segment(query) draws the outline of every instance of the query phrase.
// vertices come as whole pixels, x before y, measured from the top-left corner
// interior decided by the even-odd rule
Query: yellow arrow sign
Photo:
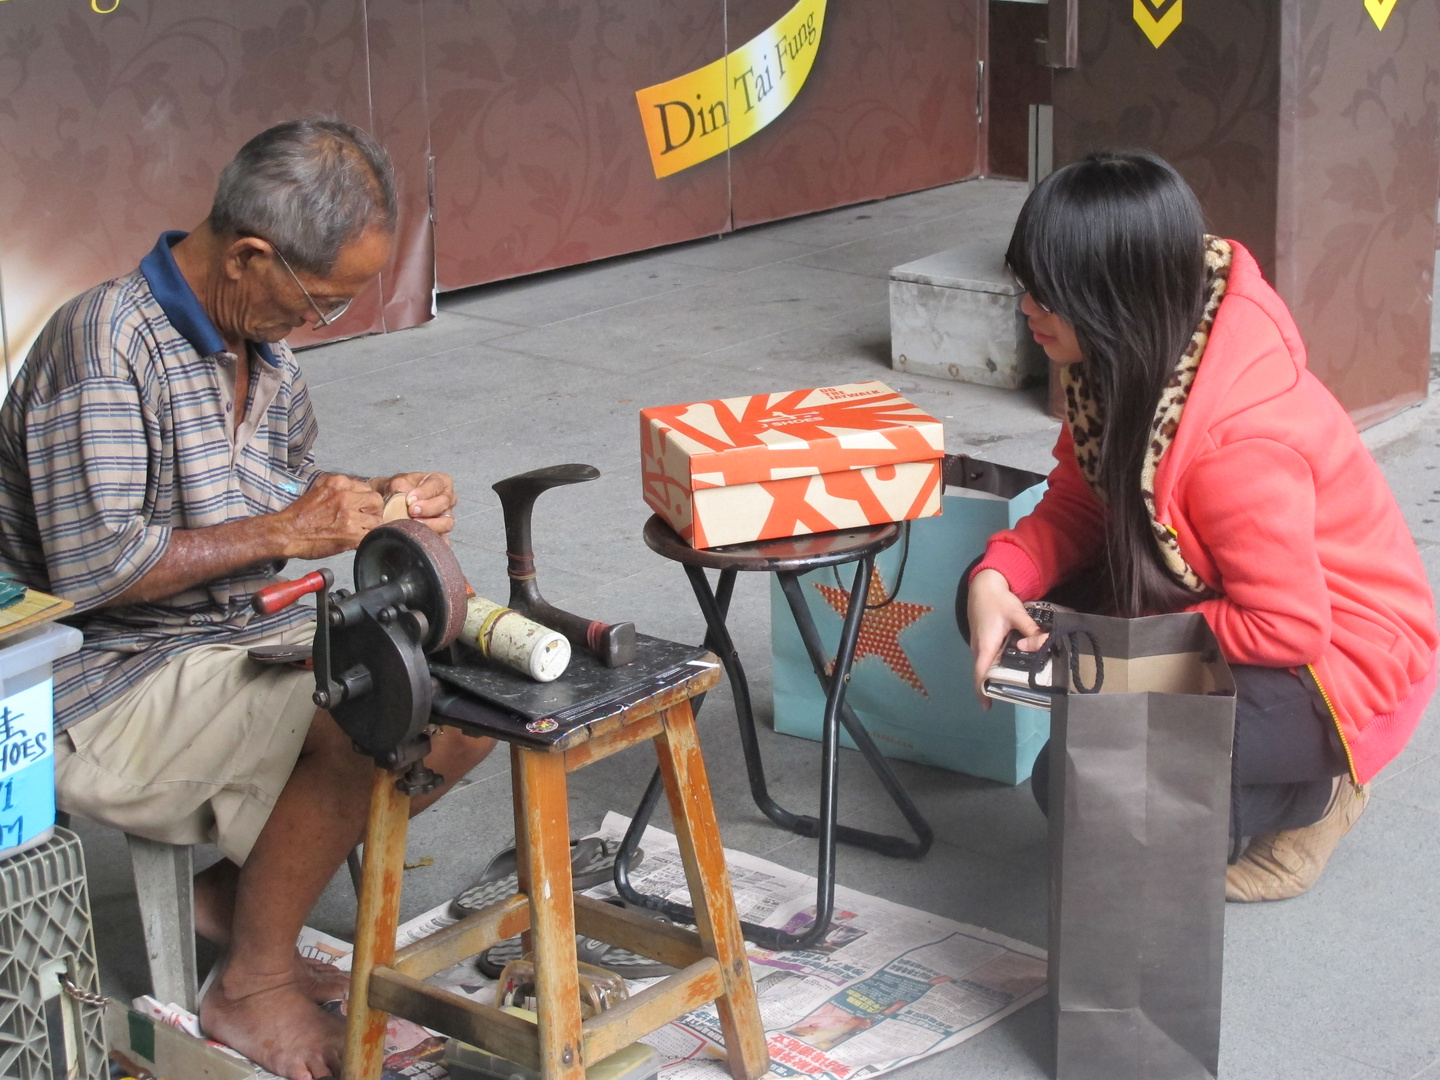
[[[1158,49],[1182,21],[1182,0],[1174,0],[1173,4],[1162,15],[1160,11],[1165,5],[1165,0],[1133,0],[1133,18],[1154,47]],[[1383,2],[1383,0],[1364,0],[1368,5],[1373,2]],[[1396,0],[1388,0],[1392,5]]]
[[[1383,30],[1389,17],[1396,6],[1397,0],[1364,0],[1364,6],[1379,30]]]
[[[780,20],[726,56],[692,72],[638,91],[636,96],[656,177],[665,177],[721,153],[758,132],[788,107],[805,83],[818,51],[827,0],[799,0]]]

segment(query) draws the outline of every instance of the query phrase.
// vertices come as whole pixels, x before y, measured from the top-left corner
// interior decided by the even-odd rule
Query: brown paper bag
[[[1049,985],[1056,1040],[1057,1080],[1187,1080],[1215,1076],[1218,1061],[1227,846],[1235,701],[1232,677],[1204,617],[1194,613],[1128,620],[1069,613],[1056,615],[1056,682],[1066,684],[1053,700],[1049,813],[1051,850]]]

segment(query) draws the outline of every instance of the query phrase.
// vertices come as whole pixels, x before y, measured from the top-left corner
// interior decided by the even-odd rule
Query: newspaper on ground
[[[387,1022],[382,1080],[448,1080],[448,1073],[442,1061],[447,1038],[403,1018],[391,1016]],[[178,1005],[162,1003],[149,996],[141,996],[131,1003],[135,1011],[176,1028],[204,1042],[213,1049],[243,1060],[243,1056],[224,1044],[205,1038],[196,1015]],[[306,925],[297,940],[297,950],[306,958],[330,964],[349,972],[354,945]],[[249,1080],[284,1080],[277,1075],[255,1065]],[[415,927],[428,917],[442,916],[441,926],[456,921],[437,909],[406,926]],[[345,1007],[339,1002],[331,1002],[324,1007],[342,1015]],[[202,999],[214,977],[214,971],[199,991]],[[427,935],[432,929],[424,929],[407,940]]]
[[[747,946],[772,1062],[769,1078],[814,1077],[820,1080],[860,1080],[882,1074],[962,1043],[1046,993],[1045,950],[992,932],[837,886],[832,927],[823,943],[806,950],[774,951]],[[798,932],[814,921],[815,878],[729,848],[724,853],[741,919]],[[711,1003],[643,1038],[665,1058],[660,1080],[727,1080],[717,1009]],[[447,1080],[443,1062],[444,1036],[393,1017],[388,1030],[384,1080]],[[651,826],[644,834],[645,861],[630,874],[638,891],[688,904],[689,896],[675,836]],[[493,1003],[496,984],[478,971],[472,957],[428,980],[480,1002]],[[299,942],[301,953],[349,971],[352,945],[306,927]],[[396,946],[411,944],[455,922],[447,902],[400,926]],[[629,819],[610,812],[596,835],[618,841],[628,827]],[[601,899],[615,899],[614,885],[604,884],[586,893]],[[632,993],[659,980],[630,982]]]
[[[961,1043],[1046,993],[1046,962],[1044,949],[837,885],[832,928],[822,944],[807,950],[773,951],[747,946],[775,1077],[804,1076],[848,1080],[876,1076]],[[816,879],[751,855],[726,849],[725,857],[741,919],[798,932],[814,921]],[[662,1080],[721,1080],[726,1077],[717,1012],[711,1003],[643,1039],[666,1057]],[[630,876],[636,890],[685,904],[690,900],[674,835],[650,827],[642,838],[646,859]],[[611,812],[597,835],[619,840],[629,825],[629,819]],[[609,884],[588,891],[601,899],[616,896]]]

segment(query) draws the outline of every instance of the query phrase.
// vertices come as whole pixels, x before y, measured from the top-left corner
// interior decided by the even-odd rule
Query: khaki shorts
[[[61,732],[55,747],[57,802],[60,809],[153,840],[180,845],[214,842],[234,863],[243,864],[297,761],[315,712],[313,673],[288,666],[257,664],[247,658],[247,650],[260,643],[309,643],[314,627],[308,624],[244,645],[206,644],[177,656],[106,707]]]

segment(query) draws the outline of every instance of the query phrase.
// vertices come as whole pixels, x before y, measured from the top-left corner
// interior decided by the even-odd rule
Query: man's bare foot
[[[231,1047],[263,1067],[290,1080],[314,1080],[341,1075],[345,1022],[325,1012],[284,974],[275,985],[265,986],[267,979],[231,979],[227,973],[218,978],[200,1005],[200,1023],[207,1036]]]
[[[317,959],[305,957],[296,951],[296,982],[301,992],[318,1004],[344,999],[348,994],[350,986],[350,976],[333,965]]]

